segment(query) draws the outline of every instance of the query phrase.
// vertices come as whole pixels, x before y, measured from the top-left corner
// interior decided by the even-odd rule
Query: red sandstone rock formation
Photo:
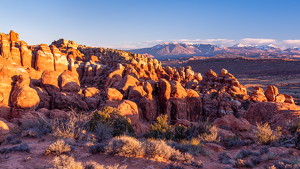
[[[270,85],[266,88],[268,89],[265,91],[265,95],[268,101],[275,101],[276,97],[278,94],[278,88],[274,86]]]
[[[40,98],[35,89],[29,87],[30,81],[29,77],[23,76],[21,75],[18,79],[13,91],[11,95],[11,102],[13,107],[17,109],[34,110],[37,108],[40,102]]]

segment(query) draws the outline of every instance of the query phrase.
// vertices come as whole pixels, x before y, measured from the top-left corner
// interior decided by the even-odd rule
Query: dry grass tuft
[[[281,128],[279,127],[274,131],[271,129],[268,123],[266,123],[262,125],[261,124],[257,124],[258,131],[255,134],[256,139],[258,139],[258,142],[265,145],[269,145],[270,144],[278,141],[281,136]]]

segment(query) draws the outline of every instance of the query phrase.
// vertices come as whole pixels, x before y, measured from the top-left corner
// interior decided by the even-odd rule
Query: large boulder
[[[266,123],[266,122],[270,124],[271,128],[275,129],[278,125],[279,126],[285,129],[286,129],[293,124],[298,122],[299,120],[300,111],[300,107],[296,105],[287,103],[277,102],[264,102],[260,103],[256,103],[251,105],[245,113],[245,119],[247,119],[251,124],[256,125],[256,123]]]
[[[128,99],[133,101],[136,102],[137,102],[147,94],[144,90],[143,87],[144,86],[133,86],[135,87],[131,87],[128,94]]]
[[[248,131],[251,127],[250,123],[245,119],[240,117],[241,118],[236,118],[233,114],[229,114],[219,118],[218,118],[215,120],[214,120],[213,124],[219,127],[227,128],[234,132],[235,131]]]
[[[121,91],[126,99],[128,96],[129,91],[130,87],[132,87],[137,86],[137,85],[139,82],[139,80],[134,77],[130,75],[126,75],[122,80],[118,86],[117,89]]]
[[[265,90],[265,95],[268,101],[275,101],[276,99],[277,94],[278,96],[278,88],[272,85],[269,85],[267,88],[266,92]]]
[[[118,64],[118,69],[109,74],[109,76],[107,78],[106,82],[104,86],[104,89],[111,88],[116,88],[122,80],[123,74],[125,67],[124,67],[120,64]]]
[[[293,97],[287,94],[284,94],[285,98],[285,101],[284,102],[292,104],[295,104],[294,101]]]
[[[40,99],[40,102],[38,107],[41,108],[43,108],[50,109],[51,105],[51,96],[49,96],[48,92],[43,88],[37,87],[35,86],[34,88],[36,91]]]
[[[18,80],[11,95],[11,102],[13,107],[17,109],[34,110],[39,106],[40,100],[39,96],[35,89],[29,87],[30,82],[30,78],[22,75],[20,76],[19,76]]]
[[[278,94],[275,98],[275,102],[285,102],[285,96],[282,94]]]
[[[60,73],[55,71],[49,70],[45,70],[42,75],[41,80],[41,87],[45,88],[47,92],[51,95],[55,94],[55,93],[60,91],[60,87],[59,86],[58,81],[60,74]]]
[[[8,119],[11,114],[11,112],[12,108],[7,105],[0,103],[0,118]]]
[[[267,100],[267,99],[262,88],[256,86],[251,94],[250,99],[251,101],[258,102],[266,102]]]
[[[177,98],[181,98],[181,99],[186,97],[187,95],[186,91],[182,86],[180,83],[181,82],[173,81],[171,83],[170,81],[171,87],[171,97]]]
[[[112,101],[115,100],[119,101],[122,100],[123,96],[121,92],[120,92],[114,88],[108,88],[106,91],[106,95],[108,100]]]
[[[58,92],[52,97],[54,97],[52,103],[52,107],[53,109],[68,110],[72,109],[77,110],[81,110],[85,111],[89,110],[89,108],[86,102],[83,101],[83,98],[84,96],[77,93],[65,92]]]
[[[131,125],[135,126],[136,125],[138,124],[139,120],[139,115],[138,108],[136,104],[136,103],[133,102],[128,100],[124,100],[118,107],[119,113],[120,115],[128,117],[131,121]]]
[[[35,86],[39,86],[41,85],[41,81],[42,73],[44,72],[36,71],[34,68],[28,67],[26,70],[29,74],[31,80],[31,84]]]
[[[90,109],[95,109],[99,107],[99,103],[101,98],[100,99],[101,94],[100,90],[94,87],[89,87],[84,90],[84,94],[85,98],[84,101],[86,102]]]
[[[101,94],[100,90],[94,87],[89,87],[85,89],[84,92],[84,96],[87,97],[95,97],[96,98],[101,96]]]
[[[6,137],[9,133],[9,128],[6,124],[5,122],[4,124],[4,122],[0,120],[0,145],[5,141]]]
[[[60,75],[59,80],[59,84],[61,91],[70,92],[76,92],[80,91],[80,83],[78,78],[78,74],[74,73],[70,71],[67,70],[65,71]]]

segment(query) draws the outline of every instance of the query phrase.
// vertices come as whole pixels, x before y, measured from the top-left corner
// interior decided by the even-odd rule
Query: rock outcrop
[[[30,81],[29,77],[28,77],[21,75],[20,77],[19,75],[17,82],[11,95],[11,102],[13,107],[17,109],[34,110],[39,106],[40,100],[39,96],[35,89],[29,87]]]
[[[250,105],[249,109],[245,112],[245,119],[249,121],[251,124],[256,125],[256,123],[269,123],[272,128],[274,129],[278,126],[279,126],[286,129],[291,125],[297,123],[299,120],[300,111],[300,107],[293,104],[288,103],[276,102],[259,102],[254,104]]]

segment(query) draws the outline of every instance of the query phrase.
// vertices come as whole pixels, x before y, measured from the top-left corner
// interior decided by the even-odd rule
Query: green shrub
[[[66,153],[70,151],[71,151],[71,149],[70,145],[67,144],[63,141],[65,140],[57,140],[57,141],[48,146],[44,151],[44,155],[50,155],[51,153],[55,153],[57,155],[61,155],[62,153]]]
[[[257,125],[258,130],[255,134],[256,139],[258,139],[258,142],[262,144],[267,145],[278,141],[281,135],[281,128],[279,127],[274,131],[271,129],[268,123],[266,123],[262,125],[258,124]]]
[[[124,135],[122,136],[116,137],[112,139],[109,143],[107,150],[108,153],[113,154],[128,155],[138,156],[143,155],[143,152],[142,145],[136,138]]]
[[[153,138],[157,139],[158,138],[162,139],[166,139],[168,140],[172,138],[173,134],[172,126],[171,126],[167,124],[168,118],[168,116],[166,115],[161,115],[157,117],[157,122],[155,124],[151,124],[150,127],[150,132],[146,132],[144,136],[147,138]]]
[[[189,129],[188,131],[188,128],[184,126],[178,125],[180,126],[176,126],[175,128],[175,132],[174,135],[173,140],[179,141],[180,140],[187,139],[191,134]]]
[[[105,123],[99,122],[95,130],[94,134],[96,137],[98,142],[102,142],[111,138],[114,130],[114,128],[107,123]]]
[[[132,126],[131,127],[131,122],[129,118],[125,117],[120,115],[117,109],[110,107],[105,107],[100,111],[96,111],[92,112],[90,121],[86,124],[87,129],[92,132],[95,132],[97,127],[100,124],[98,123],[106,124],[103,126],[108,127],[112,127],[113,129],[112,135],[115,136],[119,136],[125,134],[136,137],[135,132]]]

